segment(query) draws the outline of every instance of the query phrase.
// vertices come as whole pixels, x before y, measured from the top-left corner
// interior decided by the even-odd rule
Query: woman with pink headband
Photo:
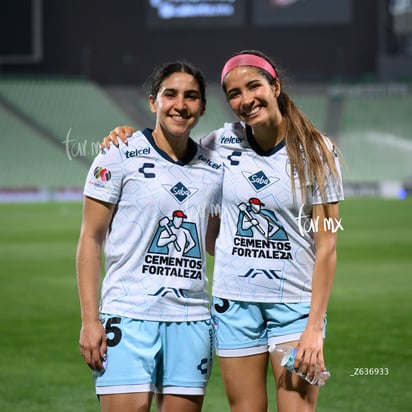
[[[267,347],[286,343],[297,348],[294,367],[310,377],[314,376],[316,365],[325,368],[323,352],[326,323],[326,314],[336,267],[336,250],[337,226],[332,223],[339,223],[338,201],[344,200],[338,156],[333,141],[322,134],[296,106],[282,88],[278,70],[267,56],[255,50],[247,50],[233,56],[225,63],[221,76],[221,83],[228,102],[239,122],[228,123],[201,139],[200,144],[219,152],[224,165],[224,177],[221,216],[209,222],[209,239],[217,239],[208,243],[208,252],[215,255],[212,295],[212,315],[215,327],[216,349],[221,373],[230,406],[232,412],[267,412],[268,406],[266,383],[268,361],[271,361],[277,392],[277,407],[279,412],[315,411],[319,388],[279,365]],[[130,129],[117,127],[105,141],[112,140],[117,142],[116,135],[124,138]]]

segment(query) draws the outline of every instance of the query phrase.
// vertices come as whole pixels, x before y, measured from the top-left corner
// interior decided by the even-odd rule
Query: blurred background
[[[1,125],[0,176],[0,201],[72,199],[80,200],[82,187],[90,161],[98,152],[98,143],[114,126],[126,124],[139,128],[153,126],[153,118],[148,109],[145,82],[156,64],[183,57],[203,69],[209,84],[207,113],[195,130],[195,139],[233,119],[219,86],[219,75],[225,60],[234,52],[249,48],[260,49],[273,58],[283,70],[284,86],[297,105],[310,117],[317,127],[335,139],[343,152],[346,195],[406,197],[412,186],[412,0],[219,0],[123,0],[119,3],[108,0],[1,0],[0,5],[0,118]]]
[[[1,336],[0,411],[5,412],[95,412],[99,409],[90,372],[77,352],[80,321],[75,272],[75,256],[81,221],[82,190],[88,169],[99,150],[99,142],[117,125],[129,124],[137,128],[153,127],[154,119],[147,106],[147,79],[155,65],[183,57],[201,68],[208,79],[207,112],[194,131],[194,139],[234,119],[220,89],[219,78],[223,63],[235,52],[248,48],[259,49],[273,58],[282,69],[283,87],[320,130],[334,138],[342,150],[345,199],[340,208],[344,230],[339,230],[339,259],[333,294],[329,307],[326,358],[333,375],[319,399],[318,412],[377,411],[408,411],[412,402],[412,377],[407,359],[412,359],[411,295],[412,187],[412,0],[69,0],[0,0],[0,288]],[[229,410],[216,361],[204,406],[204,412],[223,412]],[[275,392],[270,370],[267,374],[271,411],[275,410]],[[212,279],[213,260],[209,255],[207,276]]]

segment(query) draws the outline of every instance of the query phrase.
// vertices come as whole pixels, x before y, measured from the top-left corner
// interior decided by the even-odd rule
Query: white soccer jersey
[[[156,147],[150,129],[145,129],[134,134],[128,141],[128,145],[121,144],[119,150],[113,148],[98,155],[91,166],[85,185],[84,194],[89,197],[116,204],[113,220],[108,231],[104,247],[106,272],[102,285],[100,312],[144,320],[167,321],[189,321],[209,319],[209,302],[205,264],[205,236],[208,216],[220,202],[223,173],[223,167],[218,155],[190,141],[190,156],[176,163],[165,153]]]
[[[212,292],[214,296],[235,300],[261,302],[305,302],[311,299],[311,281],[315,256],[314,249],[313,230],[323,230],[323,225],[337,229],[341,226],[336,221],[316,222],[310,218],[313,204],[323,204],[318,186],[312,186],[308,183],[307,199],[301,199],[299,179],[295,176],[296,195],[294,200],[291,184],[289,162],[284,141],[280,143],[269,153],[260,153],[249,127],[245,127],[243,123],[225,123],[223,128],[215,131],[201,140],[201,144],[219,153],[224,164],[224,179],[220,233],[216,245]],[[326,202],[343,200],[342,182],[340,176],[338,182],[330,176],[326,189]],[[339,171],[339,164],[336,156],[336,163]],[[326,141],[333,151],[329,140]]]

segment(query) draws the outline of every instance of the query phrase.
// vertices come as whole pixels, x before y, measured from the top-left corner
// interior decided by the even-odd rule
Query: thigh
[[[305,303],[294,303],[286,304],[280,303],[267,305],[265,313],[268,320],[268,340],[270,345],[282,343],[287,343],[293,346],[297,346],[299,339],[306,327],[308,317],[310,308],[310,302]],[[272,366],[276,385],[277,399],[277,408],[278,412],[299,412],[303,411],[308,412],[315,410],[319,388],[310,384],[296,374],[290,372],[278,364],[274,358],[271,358]],[[323,334],[325,334],[326,322],[325,318]]]
[[[157,394],[156,396],[157,412],[200,412],[203,404],[204,396],[202,395],[197,396],[195,395],[189,395]]]
[[[162,353],[162,362],[158,369],[158,373],[156,381],[156,390],[159,394],[186,395],[194,396],[203,395],[211,373],[214,356],[214,335],[212,323],[209,319],[203,321],[181,322],[163,322],[161,327]]]
[[[271,358],[273,371],[276,384],[277,402],[277,412],[299,412],[303,411],[308,412],[315,411],[317,399],[319,391],[318,387],[310,384],[296,374],[289,371],[284,368]],[[292,346],[296,346],[298,341],[293,342],[287,342]]]
[[[267,412],[267,394],[266,385],[268,361],[268,352],[260,354],[241,357],[218,357],[221,374],[230,406],[231,412]]]
[[[254,355],[267,352],[267,347],[268,343],[267,338],[266,322],[262,315],[261,304],[257,303],[234,301],[213,297],[211,312],[215,330],[216,342],[216,352],[219,357],[233,357]]]
[[[151,407],[152,393],[145,392],[147,393],[132,393],[120,394],[100,395],[99,398],[101,409],[102,412],[149,412]]]

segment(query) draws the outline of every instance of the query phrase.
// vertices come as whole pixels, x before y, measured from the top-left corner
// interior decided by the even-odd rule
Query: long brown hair
[[[281,86],[281,92],[278,98],[278,105],[283,118],[285,129],[285,143],[290,163],[290,170],[292,190],[295,194],[295,185],[294,174],[297,173],[301,188],[301,195],[305,198],[307,194],[306,191],[306,182],[308,178],[311,183],[318,182],[321,193],[323,199],[325,199],[325,186],[326,178],[331,174],[337,179],[339,174],[334,159],[335,154],[339,152],[334,141],[329,137],[328,138],[333,148],[329,147],[325,141],[324,136],[313,124],[307,116],[301,111],[297,107]],[[267,79],[270,84],[274,85],[277,81],[281,82],[279,76],[280,69],[270,58],[260,51],[254,50],[245,50],[233,55],[248,54],[254,54],[264,59],[270,63],[275,70],[276,78],[263,69],[259,69],[260,73]]]

